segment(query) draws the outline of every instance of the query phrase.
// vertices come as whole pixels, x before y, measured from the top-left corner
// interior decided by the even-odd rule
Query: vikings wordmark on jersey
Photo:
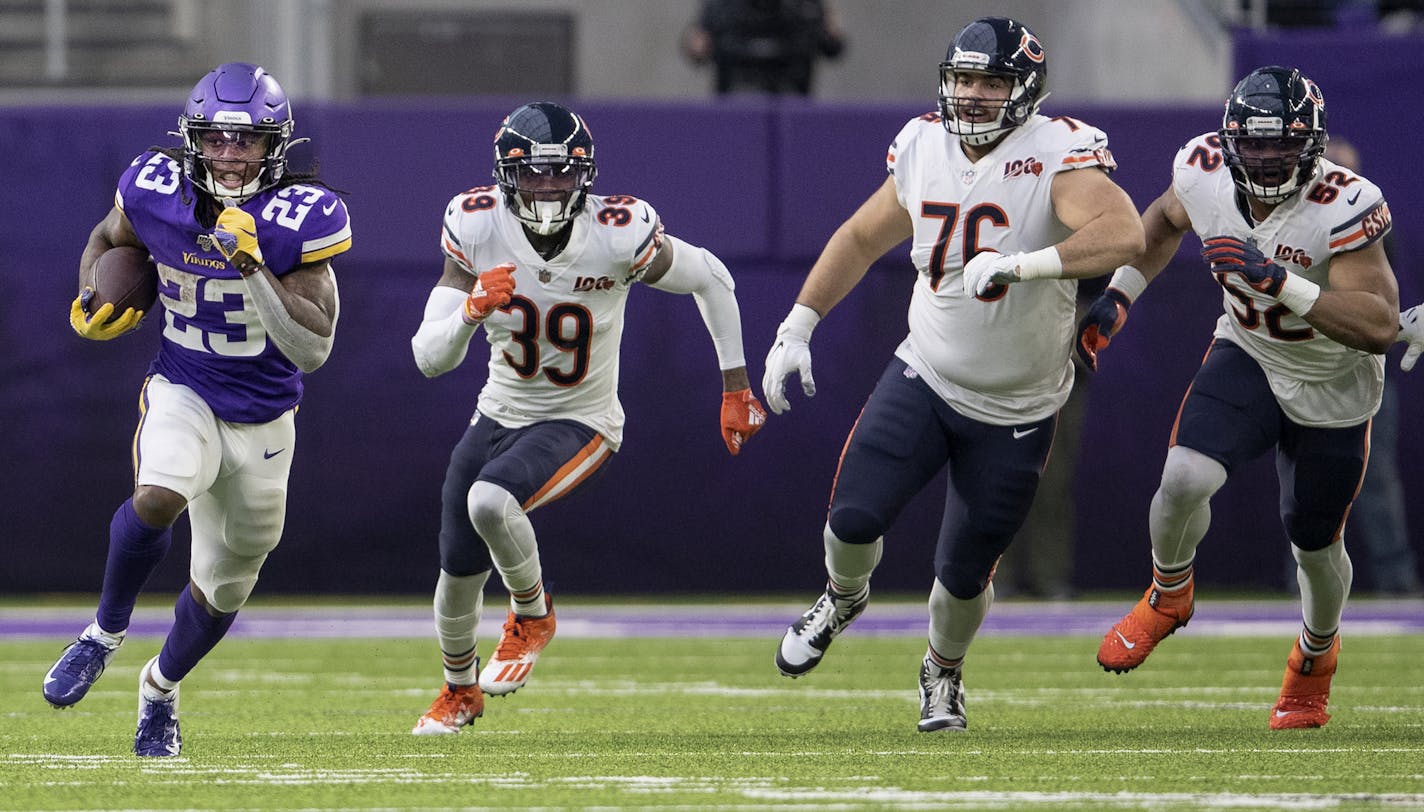
[[[211,243],[210,228],[198,223],[192,190],[183,188],[180,164],[165,154],[150,151],[136,158],[120,179],[115,200],[153,256],[160,274],[159,295],[165,309],[161,348],[150,370],[195,390],[221,420],[256,424],[272,420],[301,401],[301,371],[268,339],[243,280]],[[259,223],[258,237],[266,265],[278,277],[305,264],[327,260],[349,249],[352,241],[347,207],[333,191],[319,186],[294,184],[262,191],[241,204]],[[208,205],[201,197],[195,205]]]

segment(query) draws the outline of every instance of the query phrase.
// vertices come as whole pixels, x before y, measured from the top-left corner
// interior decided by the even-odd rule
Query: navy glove
[[[1097,352],[1109,346],[1111,337],[1124,326],[1131,303],[1125,294],[1110,286],[1092,304],[1078,326],[1078,339],[1075,348],[1081,360],[1093,371],[1097,371]]]
[[[1254,289],[1266,295],[1274,297],[1278,295],[1286,279],[1287,271],[1267,258],[1257,247],[1234,237],[1218,236],[1205,240],[1201,257],[1209,263],[1212,271],[1217,274],[1234,273],[1239,275]]]

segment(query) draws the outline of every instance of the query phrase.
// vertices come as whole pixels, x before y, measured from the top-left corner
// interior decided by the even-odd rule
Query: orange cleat
[[[509,612],[493,657],[480,673],[479,686],[486,694],[497,696],[513,693],[524,685],[542,651],[554,635],[556,623],[551,599],[546,595],[547,616],[536,618],[516,615],[513,611]]]
[[[1158,643],[1188,623],[1194,612],[1193,583],[1189,581],[1186,589],[1175,593],[1163,593],[1154,586],[1149,587],[1131,611],[1115,624],[1105,637],[1098,651],[1097,661],[1106,671],[1124,673],[1142,664]]]
[[[1326,711],[1331,681],[1336,669],[1341,642],[1338,634],[1329,651],[1322,655],[1311,657],[1302,652],[1298,638],[1289,657],[1280,696],[1273,708],[1268,727],[1273,730],[1323,727],[1331,716]]]
[[[484,704],[483,696],[478,685],[452,685],[447,683],[429,709],[418,721],[412,731],[413,735],[437,735],[458,733],[463,726],[470,724],[482,715]]]

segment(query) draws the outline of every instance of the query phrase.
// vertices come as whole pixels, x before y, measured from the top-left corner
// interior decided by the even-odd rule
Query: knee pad
[[[1215,492],[1226,482],[1227,470],[1217,461],[1201,453],[1182,446],[1177,446],[1169,450],[1164,466],[1159,492],[1164,500],[1175,507],[1189,507],[1207,503]]]
[[[480,536],[488,541],[493,536],[501,536],[507,534],[506,526],[508,517],[519,508],[513,496],[503,488],[488,482],[476,481],[469,490],[467,496],[467,508],[471,522]]]

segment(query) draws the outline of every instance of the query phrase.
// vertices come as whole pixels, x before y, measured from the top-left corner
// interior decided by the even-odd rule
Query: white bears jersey
[[[915,224],[910,256],[918,273],[908,314],[909,334],[896,353],[956,410],[978,421],[996,425],[1017,425],[1040,420],[1056,412],[1068,397],[1074,374],[1070,356],[1075,327],[1076,280],[1042,279],[992,288],[980,299],[965,296],[962,286],[962,267],[971,257],[989,248],[1005,254],[1038,250],[1061,242],[1072,232],[1056,218],[1050,196],[1053,179],[1059,172],[1096,167],[1109,171],[1115,168],[1104,132],[1077,120],[1036,115],[1005,137],[988,155],[974,163],[963,152],[957,138],[946,131],[936,113],[909,121],[890,146],[887,162],[900,201]]]
[[[508,427],[516,428],[554,419],[573,420],[593,428],[616,450],[621,443],[625,415],[618,398],[620,348],[626,302],[630,289],[646,271],[662,242],[662,226],[652,206],[631,196],[588,196],[584,208],[573,222],[568,245],[552,260],[545,260],[530,245],[517,219],[509,212],[497,187],[474,188],[453,198],[445,216],[441,248],[446,256],[474,275],[503,263],[514,263],[515,292],[509,304],[488,316],[482,324],[491,349],[487,380],[478,399],[478,411]]]
[[[1202,239],[1228,234],[1254,244],[1279,265],[1329,290],[1329,265],[1333,254],[1358,250],[1382,239],[1391,227],[1390,212],[1379,188],[1353,172],[1321,158],[1314,178],[1254,227],[1242,209],[1216,133],[1199,135],[1178,152],[1173,165],[1173,189],[1188,214],[1194,230]],[[1383,392],[1384,357],[1343,345],[1314,330],[1304,319],[1232,275],[1221,276],[1224,312],[1218,322],[1214,336],[1235,342],[1260,364],[1283,411],[1298,424],[1326,428],[1356,425],[1374,415]]]

